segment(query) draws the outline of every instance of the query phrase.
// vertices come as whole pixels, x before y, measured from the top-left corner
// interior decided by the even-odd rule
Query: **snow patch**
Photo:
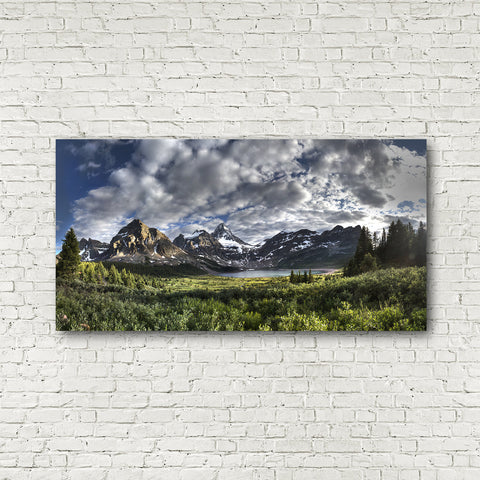
[[[241,251],[243,251],[243,246],[237,242],[233,240],[225,238],[226,237],[221,237],[217,239],[222,246],[224,247],[231,248],[235,248]]]
[[[292,248],[292,251],[297,251],[305,249],[310,247],[314,244],[309,240],[304,240],[303,242],[296,246]]]
[[[88,251],[86,247],[79,253],[81,253],[81,257],[83,261],[87,261],[87,262],[91,261],[90,253],[89,249]]]
[[[192,234],[186,235],[183,237],[187,240],[190,240],[195,238],[199,236],[200,234],[205,233],[206,233],[205,230],[195,230]]]

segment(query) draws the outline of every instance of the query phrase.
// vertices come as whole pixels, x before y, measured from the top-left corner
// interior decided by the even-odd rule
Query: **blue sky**
[[[131,158],[135,150],[135,141],[117,141],[109,143],[105,140],[56,140],[56,214],[57,236],[57,247],[64,237],[66,232],[75,222],[73,211],[75,201],[88,195],[89,191],[97,189],[107,184],[110,174],[117,168],[127,163]]]
[[[257,243],[283,230],[290,231],[305,228],[320,231],[339,225],[366,225],[373,230],[379,230],[396,218],[412,222],[415,226],[426,218],[426,140],[248,140],[182,140],[170,139],[148,140],[89,140],[57,140],[56,150],[57,250],[69,228],[73,226],[78,236],[107,241],[124,225],[134,218],[139,218],[149,226],[158,228],[172,239],[180,233],[190,233],[199,228],[212,229],[220,222],[226,222],[235,234],[251,243]]]

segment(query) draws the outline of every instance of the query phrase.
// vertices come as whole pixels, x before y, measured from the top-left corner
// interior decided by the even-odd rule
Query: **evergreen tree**
[[[121,278],[123,285],[127,286],[129,277],[124,267],[121,271]]]
[[[344,276],[352,276],[362,272],[362,268],[364,268],[363,263],[365,256],[368,255],[373,258],[374,250],[371,236],[368,228],[364,226],[361,230],[359,238],[354,256],[347,264],[344,269]]]
[[[87,263],[85,267],[83,276],[83,280],[88,283],[94,283],[95,281],[95,267],[93,263]]]
[[[425,227],[423,223],[424,222],[420,222],[415,239],[413,248],[414,260],[415,265],[420,266],[426,266],[426,245],[427,237]]]
[[[107,277],[108,273],[107,269],[105,267],[102,262],[100,262],[97,264],[96,273],[98,277],[98,282],[102,285],[105,281]]]
[[[398,248],[398,253],[396,263],[399,266],[405,266],[409,264],[409,258],[410,242],[409,236],[408,225],[403,224],[400,220],[397,220],[397,226],[398,238],[397,242],[399,247]]]
[[[403,267],[415,265],[423,267],[426,263],[426,233],[424,224],[421,221],[419,227],[416,233],[411,223],[403,224],[399,219],[395,222],[392,221],[388,229],[388,233],[383,229],[380,240],[372,241],[369,233],[366,227],[362,228],[355,254],[344,267],[344,276],[350,276],[388,266],[399,267]]]
[[[387,238],[385,228],[384,229],[383,227],[382,234],[375,252],[376,258],[377,256],[378,263],[383,264],[385,263],[386,246],[387,242]]]
[[[59,261],[57,265],[57,276],[71,278],[77,276],[79,272],[79,266],[81,262],[79,244],[73,228],[70,228],[66,234],[62,247]]]
[[[124,284],[130,288],[134,288],[135,286],[135,279],[133,274],[131,273],[133,272],[129,272],[128,275],[127,282]]]
[[[354,271],[354,261],[352,257],[345,265],[343,271],[345,277],[353,276],[355,274]]]
[[[407,243],[406,250],[407,260],[406,258],[407,265],[413,265],[414,263],[414,251],[413,253],[416,236],[414,229],[410,222],[406,225],[406,239]]]
[[[395,258],[396,254],[396,250],[398,246],[397,243],[397,229],[396,225],[394,221],[392,221],[388,229],[386,244],[385,251],[385,256],[384,260],[386,264],[392,264]]]
[[[309,283],[313,283],[314,280],[313,275],[311,269],[309,269],[308,280]]]
[[[292,268],[290,275],[290,283],[294,284],[295,282],[296,284],[296,279],[295,274],[293,269]]]
[[[136,278],[136,288],[139,289],[144,289],[146,286],[145,280],[143,276],[141,275],[137,275]]]
[[[366,254],[373,254],[373,246],[371,236],[368,227],[362,227],[354,257],[358,266]]]
[[[404,225],[399,219],[397,222],[392,222],[389,228],[385,252],[385,264],[393,266],[407,266],[411,264],[412,260],[410,257],[410,250],[413,230],[411,226]]]
[[[377,269],[377,264],[375,256],[370,253],[367,253],[364,257],[358,268],[360,274],[361,273],[367,272],[369,271],[373,271]]]
[[[112,265],[110,268],[109,274],[108,277],[109,283],[114,284],[120,284],[121,282],[121,277],[118,271],[115,266],[116,265]]]

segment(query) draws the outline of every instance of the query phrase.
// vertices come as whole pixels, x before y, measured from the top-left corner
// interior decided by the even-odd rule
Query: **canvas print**
[[[426,140],[335,139],[331,140],[257,139],[180,139],[116,140],[86,139],[56,141],[56,330],[89,331],[353,331],[426,330]]]

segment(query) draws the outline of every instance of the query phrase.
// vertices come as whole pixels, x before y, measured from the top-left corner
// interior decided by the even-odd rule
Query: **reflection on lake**
[[[272,277],[289,276],[291,272],[291,269],[265,269],[261,270],[250,270],[235,272],[216,273],[216,275],[226,277],[247,278],[268,277]],[[334,269],[312,269],[312,274],[317,275],[321,275],[330,273],[336,270]],[[302,271],[300,272],[308,271],[308,269],[294,269],[294,272]]]

